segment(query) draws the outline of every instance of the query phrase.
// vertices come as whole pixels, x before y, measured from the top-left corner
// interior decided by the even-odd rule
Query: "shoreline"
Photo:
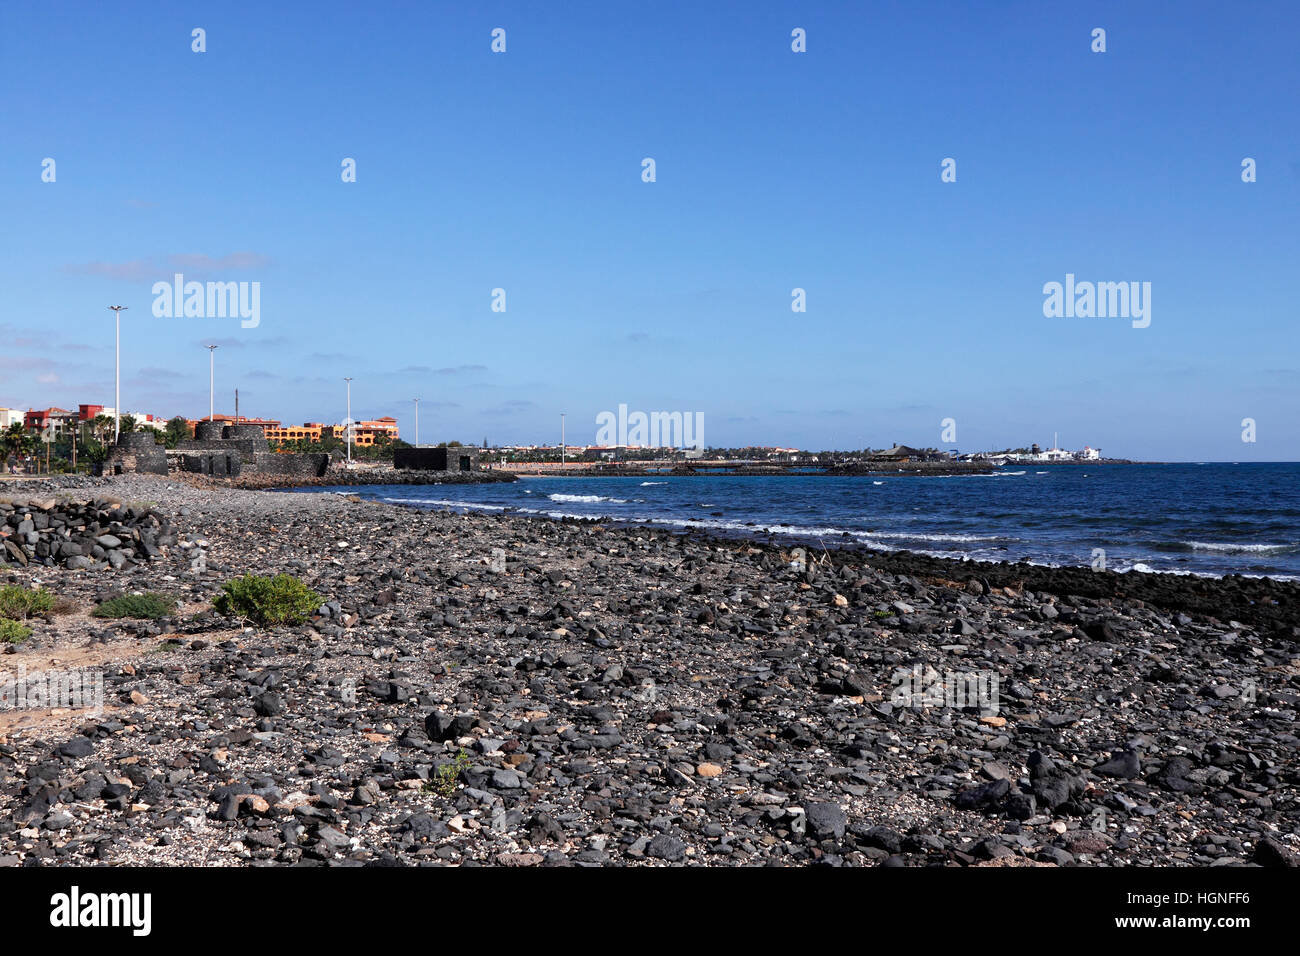
[[[753,529],[712,527],[702,523],[698,526],[684,526],[681,519],[630,519],[611,514],[593,516],[547,512],[527,513],[512,505],[446,502],[436,505],[414,503],[386,502],[411,510],[434,510],[455,513],[504,514],[526,519],[633,529],[652,529],[721,540],[760,542],[777,548],[810,547],[834,551],[859,551],[868,555],[897,556],[901,559],[951,563],[955,572],[976,573],[983,568],[1015,568],[1038,577],[1044,574],[1082,572],[1126,578],[1133,576],[1157,576],[1216,582],[1231,579],[1300,586],[1300,576],[1229,571],[1221,573],[1175,569],[1131,568],[1121,571],[1093,571],[1089,564],[1049,564],[1023,560],[958,557],[928,554],[920,550],[875,548],[852,539],[850,531],[840,531],[836,536],[812,532],[780,534],[754,522]],[[311,492],[310,487],[273,487],[266,489],[288,493]],[[348,489],[350,484],[321,484],[320,488]]]
[[[1300,702],[1296,587],[1223,580],[1181,590],[1134,591],[1122,575],[1009,566],[981,573],[920,555],[842,550],[809,554],[801,570],[781,546],[665,530],[422,510],[339,495],[203,488],[162,478],[130,476],[65,490],[66,496],[143,501],[174,522],[180,544],[115,573],[8,567],[0,577],[44,584],[72,609],[36,623],[34,636],[0,656],[0,672],[91,665],[102,668],[107,713],[0,709],[0,813],[16,825],[0,832],[0,862],[229,865],[960,865],[1295,865],[1300,791],[1294,723]],[[244,572],[297,574],[327,602],[308,624],[250,629],[209,609],[223,582]],[[184,609],[157,623],[86,618],[92,602],[121,589],[164,591]],[[954,706],[918,687],[899,696],[909,674],[982,678],[995,694]],[[207,570],[193,572],[187,556],[194,542],[206,542]]]
[[[516,506],[449,503],[431,506],[365,499],[376,504],[389,504],[405,511],[435,511],[453,514],[499,515],[564,524],[589,525],[633,531],[643,529],[719,542],[751,542],[787,552],[796,547],[842,553],[852,553],[902,567],[913,563],[932,574],[945,570],[954,577],[993,576],[1000,580],[1025,579],[1048,583],[1058,578],[1069,581],[1076,593],[1099,597],[1109,593],[1139,597],[1143,594],[1197,591],[1196,582],[1241,583],[1247,609],[1261,598],[1269,608],[1274,588],[1294,587],[1300,600],[1300,577],[1235,571],[1220,573],[1171,569],[1093,570],[1089,564],[1048,564],[1027,560],[952,557],[911,549],[881,549],[850,539],[847,530],[833,536],[811,532],[779,534],[755,523],[753,529],[685,526],[671,519],[634,520],[611,514],[594,516],[521,512]],[[282,476],[245,476],[239,479],[215,478],[186,472],[147,478],[197,489],[345,495],[342,489],[389,485],[452,485],[513,483],[519,479],[477,471],[471,473],[415,471],[405,480],[393,480],[393,473],[373,472],[360,481],[357,473],[285,483]],[[123,478],[54,475],[31,477],[32,487],[24,489],[0,485],[0,499],[24,500],[24,494],[44,496],[56,488],[62,494],[107,487]],[[1167,577],[1188,582],[1182,587],[1164,581]],[[1156,578],[1162,583],[1125,584]],[[339,477],[352,479],[342,483],[331,479]],[[554,474],[525,477],[561,477]]]

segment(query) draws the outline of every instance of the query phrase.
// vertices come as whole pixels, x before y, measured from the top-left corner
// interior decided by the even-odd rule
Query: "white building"
[[[15,423],[23,424],[25,420],[25,412],[21,410],[2,407],[0,407],[0,430],[8,429]]]
[[[148,427],[157,430],[163,430],[166,426],[166,422],[159,418],[150,414],[138,412],[127,413],[135,420],[137,429],[143,427]]]
[[[1043,461],[1065,461],[1072,460],[1075,456],[1071,453],[1064,450],[1059,447],[1059,436],[1054,432],[1054,440],[1053,447],[1039,453],[1036,460]]]
[[[1090,446],[1084,446],[1081,452],[1076,453],[1076,457],[1082,460],[1099,460],[1101,456],[1099,449],[1095,449]]]

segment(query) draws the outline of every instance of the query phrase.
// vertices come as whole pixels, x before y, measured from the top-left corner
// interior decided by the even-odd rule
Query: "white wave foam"
[[[1181,543],[1195,550],[1228,553],[1281,553],[1291,550],[1295,545],[1279,544],[1242,544],[1187,541]]]
[[[621,499],[596,495],[579,495],[551,494],[547,496],[549,500],[559,502],[582,503],[609,503],[624,504],[628,503],[625,499]]]
[[[412,498],[383,498],[383,502],[404,505],[427,505],[496,511],[503,511],[508,510],[508,506],[496,505],[464,501],[458,501],[442,499]]]
[[[646,487],[650,486],[663,485],[667,484],[667,482],[655,482],[648,481],[640,483],[640,487]]]
[[[946,542],[961,542],[994,541],[1005,540],[1002,536],[988,536],[938,533],[880,532],[875,531],[865,533],[873,537],[892,539],[908,539]]]

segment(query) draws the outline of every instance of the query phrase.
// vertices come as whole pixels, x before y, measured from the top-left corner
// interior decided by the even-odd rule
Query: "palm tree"
[[[174,448],[179,442],[190,439],[191,431],[187,421],[183,416],[175,416],[166,423],[164,443],[170,448]]]
[[[104,414],[97,414],[91,422],[92,431],[96,440],[102,444],[111,436],[113,430],[114,420],[112,416],[108,416]]]

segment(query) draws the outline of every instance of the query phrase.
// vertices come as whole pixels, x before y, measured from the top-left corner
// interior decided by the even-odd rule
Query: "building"
[[[267,427],[266,436],[269,442],[275,442],[306,441],[312,443],[320,442],[325,426],[321,423],[308,422],[300,426],[279,426],[278,422],[275,428]]]
[[[200,422],[212,421],[223,426],[242,426],[249,425],[261,427],[267,438],[271,438],[271,431],[280,429],[281,425],[280,420],[265,419],[219,414],[215,414],[210,418],[206,416],[196,420],[186,420],[192,435]]]
[[[469,446],[435,447],[400,447],[394,449],[394,468],[399,469],[450,471],[477,471],[479,450],[470,444]]]
[[[25,414],[22,410],[0,407],[0,430],[6,430],[14,424],[21,424],[25,423]]]
[[[129,416],[134,420],[137,430],[148,428],[160,431],[165,429],[166,423],[162,418],[154,415],[140,412],[129,412],[125,417]]]
[[[99,466],[99,474],[117,475],[129,473],[147,473],[165,476],[168,472],[168,458],[162,445],[157,444],[153,436],[143,432],[122,432],[117,441],[110,449],[105,461]]]
[[[376,420],[356,422],[352,427],[352,444],[359,447],[373,446],[381,435],[392,441],[399,439],[397,420],[391,417],[382,417]],[[322,437],[333,438],[346,443],[348,430],[345,424],[322,426]]]
[[[1054,432],[1054,440],[1053,447],[1042,452],[1036,456],[1038,460],[1045,461],[1067,461],[1072,460],[1075,456],[1071,453],[1060,448],[1058,435]]]
[[[179,442],[169,454],[177,470],[217,477],[236,477],[251,474],[306,478],[323,476],[329,468],[331,460],[329,454],[276,454],[271,452],[265,429],[257,423],[227,424],[215,419],[197,422],[193,439]]]
[[[1085,445],[1081,452],[1076,453],[1076,457],[1082,460],[1098,460],[1101,458],[1100,449],[1095,449],[1090,446]]]
[[[924,460],[928,457],[925,452],[911,447],[897,444],[891,448],[869,455],[871,460],[904,462]]]
[[[24,425],[28,430],[44,432],[48,428],[52,428],[55,435],[60,435],[70,433],[75,429],[77,421],[77,413],[54,407],[41,410],[29,410],[24,417]]]

